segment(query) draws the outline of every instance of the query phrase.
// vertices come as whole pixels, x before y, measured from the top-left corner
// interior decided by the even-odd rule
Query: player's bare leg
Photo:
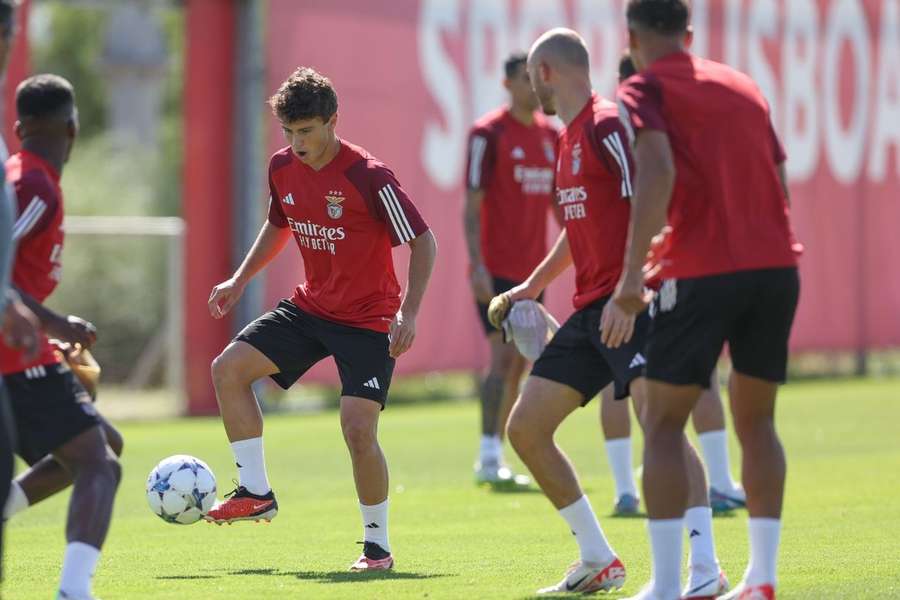
[[[742,448],[742,479],[747,495],[747,506],[749,514],[750,548],[750,560],[741,585],[734,592],[739,593],[743,586],[770,586],[774,589],[776,582],[777,555],[780,539],[780,520],[782,509],[786,468],[784,451],[775,429],[774,416],[777,384],[733,371],[730,382],[730,397],[735,429]]]
[[[615,486],[615,495],[614,513],[620,515],[632,515],[638,513],[639,497],[632,467],[631,422],[628,399],[616,401],[614,395],[614,387],[612,383],[601,390],[600,421],[605,440],[605,448],[609,465],[613,475]]]
[[[220,524],[244,520],[269,521],[277,515],[278,506],[267,477],[262,438],[263,418],[251,384],[257,380],[279,372],[277,366],[261,352],[246,342],[236,341],[229,344],[213,362],[211,368],[212,378],[224,426],[234,455],[239,477],[237,488],[226,496],[226,500],[209,511],[205,519]]]
[[[85,431],[53,452],[53,456],[73,475],[73,488],[69,506],[66,530],[67,545],[60,583],[60,592],[70,598],[91,598],[91,581],[110,523],[115,495],[121,478],[121,468],[116,457],[108,445],[102,427],[96,426]]]
[[[377,439],[377,425],[382,406],[377,402],[366,398],[343,396],[340,402],[340,415],[342,432],[350,455],[356,488],[363,520],[364,548],[363,554],[351,567],[351,571],[365,571],[391,569],[393,564],[388,534],[388,488],[389,478],[386,460]]]
[[[536,376],[528,376],[523,391],[511,414],[507,432],[512,445],[548,498],[566,521],[579,546],[580,560],[570,568],[562,582],[542,592],[570,591],[592,591],[622,587],[625,577],[625,569],[609,545],[587,498],[582,490],[570,461],[554,441],[555,431],[566,417],[582,405],[584,398],[582,394],[569,386]]]
[[[725,425],[725,414],[721,397],[717,370],[713,370],[709,388],[703,391],[692,414],[692,423],[698,436],[709,478],[710,490],[710,504],[714,512],[724,512],[745,506],[746,498],[743,488],[732,478],[728,454],[728,438]]]
[[[686,450],[684,428],[688,418],[701,392],[701,387],[692,385],[673,385],[654,380],[645,380],[646,402],[641,411],[645,438],[643,485],[644,497],[649,518],[648,527],[650,533],[653,563],[653,598],[681,598],[681,555],[684,518],[689,498],[688,459]]]
[[[481,386],[481,436],[479,458],[475,466],[477,482],[501,485],[515,485],[515,475],[504,465],[502,443],[509,414],[518,395],[519,385],[525,366],[525,361],[518,352],[514,344],[503,343],[501,332],[492,332],[488,337],[491,358],[489,368]]]
[[[48,455],[33,465],[12,482],[12,488],[9,499],[4,507],[3,518],[8,519],[25,509],[67,488],[73,481],[72,473],[61,465],[52,455]],[[124,441],[120,433],[103,417],[98,415],[105,436],[109,447],[117,457],[121,457]]]

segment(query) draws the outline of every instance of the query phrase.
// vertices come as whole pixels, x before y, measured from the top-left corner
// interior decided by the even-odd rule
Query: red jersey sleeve
[[[15,242],[37,234],[44,230],[53,221],[60,206],[60,199],[57,192],[49,182],[40,177],[35,177],[28,174],[15,183],[18,214],[12,235]]]
[[[429,229],[425,222],[409,197],[400,185],[392,171],[382,164],[375,163],[370,170],[370,202],[377,217],[388,225],[393,247],[411,241]]]
[[[651,129],[666,132],[667,127],[662,114],[662,91],[660,82],[654,76],[647,74],[636,74],[621,84],[617,92],[620,119],[632,142],[636,132],[643,129]]]
[[[288,226],[288,223],[280,202],[280,198],[276,189],[272,175],[272,168],[270,163],[268,179],[269,181],[269,192],[268,221],[273,225],[279,228],[284,228]]]
[[[471,190],[486,189],[490,184],[496,160],[496,146],[495,137],[491,131],[484,127],[475,127],[470,133],[467,146],[466,181],[466,188]]]
[[[629,149],[627,133],[622,123],[614,117],[602,118],[598,123],[589,123],[588,139],[593,150],[609,169],[621,177],[621,196],[628,199],[633,195],[632,178],[634,171],[633,159]]]

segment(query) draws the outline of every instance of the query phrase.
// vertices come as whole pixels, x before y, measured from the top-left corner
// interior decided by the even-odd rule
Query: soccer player
[[[574,534],[580,550],[580,558],[557,585],[545,588],[539,593],[590,592],[622,587],[626,570],[610,546],[568,460],[554,442],[554,433],[563,420],[612,381],[618,398],[633,397],[640,415],[644,397],[642,372],[645,333],[650,319],[646,313],[630,317],[628,325],[633,334],[624,344],[621,337],[601,340],[600,319],[621,271],[627,231],[632,168],[625,131],[618,118],[616,106],[592,92],[589,71],[589,54],[582,38],[569,29],[553,29],[538,38],[528,57],[529,75],[545,113],[558,114],[566,126],[560,134],[556,179],[556,198],[566,226],[550,253],[522,284],[491,300],[490,315],[495,324],[516,300],[534,298],[574,261],[576,275],[575,312],[561,327],[536,362],[511,415],[508,430],[510,442]],[[703,467],[683,433],[678,451],[691,455],[692,497],[686,520],[691,534],[691,569],[689,598],[703,598],[720,592],[727,584],[716,560]]]
[[[710,484],[710,506],[714,512],[724,512],[745,506],[745,495],[742,487],[732,480],[729,463],[723,406],[719,391],[718,374],[714,368],[711,378],[709,388],[704,391],[692,413],[692,421],[699,440]],[[626,402],[615,401],[612,386],[607,386],[601,393],[601,425],[604,433],[606,453],[614,479],[616,491],[615,514],[624,515],[637,514],[639,499],[633,473],[630,434],[630,417]],[[619,61],[619,84],[638,72],[627,49]],[[657,238],[661,244],[666,236],[662,235]]]
[[[517,480],[503,461],[502,440],[510,410],[517,395],[526,363],[513,344],[505,344],[501,333],[492,327],[487,318],[488,303],[494,295],[507,291],[524,280],[546,253],[547,214],[552,206],[556,140],[557,134],[546,118],[536,110],[539,105],[528,78],[525,53],[514,53],[505,60],[504,86],[509,93],[509,104],[480,118],[470,131],[468,147],[464,225],[470,261],[470,282],[490,348],[490,365],[481,387],[481,437],[479,458],[475,465],[476,479],[479,483],[513,483]]]
[[[655,315],[647,346],[647,376],[646,437],[643,479],[653,557],[653,581],[638,598],[666,600],[678,599],[682,525],[687,491],[682,439],[685,422],[705,386],[726,340],[729,345],[733,366],[729,393],[736,431],[743,450],[742,476],[749,510],[750,562],[742,582],[726,598],[774,599],[785,472],[784,454],[773,424],[777,385],[785,380],[789,336],[800,290],[784,183],[784,153],[771,124],[768,104],[751,78],[724,65],[689,54],[689,5],[687,0],[628,0],[627,15],[631,54],[640,72],[619,88],[621,115],[634,145],[637,174],[625,264],[604,324],[613,335],[621,335],[646,304],[642,267],[651,239],[667,221],[672,230],[660,260],[663,283],[653,305]]]
[[[285,390],[321,359],[333,355],[341,380],[340,421],[351,459],[362,518],[365,550],[350,570],[359,571],[391,569],[394,563],[388,538],[388,469],[376,436],[379,415],[386,401],[396,358],[411,348],[416,332],[416,319],[436,256],[435,238],[390,169],[363,149],[337,137],[338,103],[331,81],[311,68],[299,67],[269,100],[289,145],[272,156],[269,168],[269,215],[247,256],[231,278],[214,287],[208,303],[213,318],[222,318],[240,297],[247,283],[294,238],[302,257],[307,280],[287,299],[246,327],[212,363],[212,375],[218,401],[239,474],[238,488],[206,516],[217,523],[274,518],[279,509],[265,470],[260,409],[250,385],[268,375]],[[402,300],[392,261],[392,246],[410,245],[408,288]]]
[[[37,470],[39,481],[54,487],[39,490],[46,495],[73,483],[66,532],[67,541],[58,598],[81,600],[91,598],[91,581],[108,529],[121,468],[105,432],[110,427],[98,416],[88,394],[49,342],[47,336],[87,348],[97,340],[94,326],[78,317],[59,315],[41,304],[60,282],[63,241],[63,201],[59,180],[79,130],[74,90],[69,82],[57,75],[37,75],[22,82],[15,91],[18,119],[15,128],[23,149],[6,162],[7,181],[13,183],[20,213],[14,227],[14,239],[18,243],[12,279],[23,300],[40,321],[42,332],[39,356],[32,360],[4,342],[0,344],[0,367],[11,400],[19,445],[18,454],[34,468],[15,481],[6,509],[13,503],[28,503],[26,479]]]

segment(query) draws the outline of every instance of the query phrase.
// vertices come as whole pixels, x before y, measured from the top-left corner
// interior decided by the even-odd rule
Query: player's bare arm
[[[15,288],[24,304],[37,318],[43,331],[50,337],[56,338],[74,345],[79,345],[85,348],[89,348],[96,342],[97,336],[96,328],[92,323],[73,315],[61,315],[48,308],[20,289]]]
[[[466,191],[466,199],[464,211],[464,227],[467,246],[471,265],[470,282],[474,295],[479,302],[486,303],[490,301],[494,293],[492,278],[484,264],[481,249],[481,208],[485,193],[483,189],[471,189]]]
[[[244,289],[251,279],[280,253],[287,244],[291,236],[290,229],[277,227],[270,222],[266,221],[253,245],[234,275],[229,279],[215,286],[212,291],[208,303],[210,313],[213,318],[219,319],[225,316],[240,298]]]
[[[406,293],[400,309],[391,324],[389,353],[392,358],[397,358],[411,347],[416,334],[416,318],[435,263],[437,248],[436,241],[432,231],[428,230],[409,242],[411,252],[408,270],[408,281]]]
[[[12,290],[7,290],[7,301],[1,318],[0,325],[5,342],[11,346],[24,352],[27,360],[32,360],[36,358],[39,350],[39,340],[40,322],[33,312],[25,306],[18,294]]]
[[[563,229],[552,249],[526,280],[521,284],[504,293],[494,297],[491,301],[488,314],[491,324],[500,329],[505,318],[513,303],[519,300],[528,299],[536,299],[550,283],[551,283],[571,265],[573,261],[566,231]]]

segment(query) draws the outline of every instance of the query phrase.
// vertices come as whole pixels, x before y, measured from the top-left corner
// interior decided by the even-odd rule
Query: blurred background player
[[[476,479],[479,483],[529,483],[524,476],[515,477],[503,461],[502,442],[509,414],[518,392],[526,361],[511,343],[504,343],[502,334],[491,326],[487,318],[488,304],[493,297],[521,283],[546,254],[547,217],[552,207],[555,152],[557,132],[538,111],[539,104],[530,83],[526,66],[527,54],[517,51],[506,59],[504,86],[509,93],[509,105],[492,111],[475,122],[469,135],[466,175],[466,200],[464,214],[464,229],[470,261],[470,282],[490,348],[490,363],[480,389],[481,411],[481,436],[479,458],[475,465]]]
[[[730,383],[730,399],[736,431],[743,450],[742,480],[747,492],[751,557],[743,581],[726,598],[763,600],[774,599],[785,473],[784,453],[773,423],[778,384],[785,380],[789,337],[799,294],[799,283],[784,180],[784,152],[771,124],[768,104],[752,79],[728,66],[691,55],[688,0],[629,0],[627,12],[631,56],[640,72],[619,87],[619,102],[623,120],[634,143],[637,175],[625,262],[610,314],[611,327],[620,327],[619,313],[633,315],[644,310],[647,300],[642,269],[651,240],[667,222],[672,229],[659,261],[662,285],[653,303],[655,316],[647,347],[647,405],[643,480],[653,558],[653,581],[637,598],[644,600],[678,599],[684,509],[688,495],[685,458],[680,443],[687,418],[707,385],[724,343],[728,341],[733,367]]]
[[[249,281],[283,250],[293,236],[302,255],[307,281],[296,288],[294,295],[246,327],[212,364],[212,376],[223,420],[239,472],[238,487],[206,517],[216,523],[273,518],[279,509],[266,474],[262,437],[262,414],[251,387],[256,380],[269,376],[286,390],[318,361],[333,355],[342,383],[340,414],[342,430],[350,454],[363,523],[364,552],[350,568],[354,571],[391,569],[394,563],[388,538],[388,470],[377,436],[378,417],[385,404],[396,359],[411,347],[416,331],[416,317],[436,258],[435,238],[389,168],[362,149],[337,137],[338,101],[330,80],[310,68],[298,68],[280,87],[269,102],[290,145],[271,157],[269,172],[270,196],[268,218],[234,277],[214,287],[208,305],[213,318],[222,318],[234,306]],[[402,300],[392,261],[392,246],[410,245],[408,287]]]
[[[704,391],[692,413],[692,421],[700,443],[709,482],[710,507],[715,512],[724,512],[745,506],[745,495],[742,487],[731,476],[728,454],[728,440],[725,428],[725,416],[719,389],[718,372],[714,370],[711,377],[709,388]],[[629,515],[638,513],[639,497],[633,469],[630,418],[627,400],[615,401],[613,386],[609,384],[601,393],[600,421],[605,440],[607,459],[614,477],[616,497],[614,507],[614,514]],[[637,72],[627,49],[620,60],[618,70],[620,84]]]
[[[630,318],[627,342],[623,332],[600,331],[601,318],[622,268],[620,256],[626,242],[632,169],[625,130],[619,120],[617,107],[591,90],[589,53],[582,37],[570,29],[553,29],[535,41],[527,62],[531,80],[545,113],[558,115],[566,126],[560,134],[555,186],[565,228],[551,252],[522,284],[492,299],[489,315],[495,324],[515,301],[533,298],[574,262],[576,274],[575,312],[561,327],[536,362],[511,415],[508,430],[511,443],[574,534],[581,556],[558,584],[542,589],[539,593],[591,592],[622,587],[626,570],[607,541],[570,462],[553,439],[558,426],[573,412],[586,404],[605,386],[614,382],[616,398],[634,397],[638,414],[642,414],[643,398],[644,341],[651,317],[645,313]],[[691,501],[687,516],[691,536],[690,587],[695,592],[684,597],[698,600],[728,589],[716,557],[704,473],[698,456],[682,434],[681,443],[691,457]]]
[[[121,470],[112,443],[121,451],[121,437],[98,415],[88,394],[46,336],[86,348],[97,340],[93,325],[77,317],[57,314],[42,304],[60,282],[63,241],[63,200],[59,180],[79,130],[74,91],[70,83],[57,75],[38,75],[21,82],[16,91],[17,121],[15,127],[23,149],[6,161],[7,180],[15,186],[19,216],[13,229],[17,246],[12,280],[23,300],[39,319],[43,334],[37,359],[28,359],[18,350],[0,342],[0,364],[11,401],[16,426],[20,456],[33,467],[14,482],[3,512],[9,516],[73,483],[66,533],[67,542],[58,598],[81,600],[91,598],[91,582],[108,529]]]
[[[5,163],[8,158],[8,151],[4,140],[0,137],[0,173],[3,177],[4,185],[0,186],[0,331],[4,340],[10,347],[22,350],[29,359],[34,358],[38,348],[39,325],[35,316],[24,305],[17,294],[9,287],[11,265],[15,250],[13,239],[13,228],[16,215],[15,206],[15,191],[5,180]],[[9,495],[14,466],[15,434],[14,425],[5,389],[0,379],[0,506],[4,506]],[[15,30],[15,2],[11,0],[0,0],[0,81],[4,78],[12,40]],[[2,579],[3,525],[6,519],[0,519],[0,579]]]

